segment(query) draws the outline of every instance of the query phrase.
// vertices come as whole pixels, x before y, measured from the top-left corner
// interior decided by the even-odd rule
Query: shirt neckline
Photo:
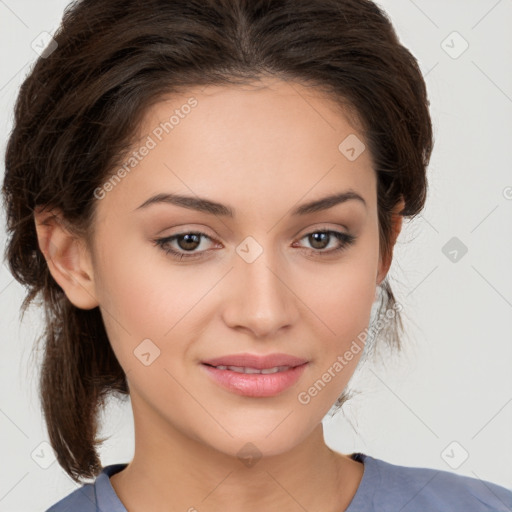
[[[355,493],[345,512],[371,512],[371,508],[375,491],[379,485],[380,479],[380,475],[374,458],[366,454],[360,452],[356,452],[349,455],[352,459],[363,463],[364,466],[363,475]],[[98,476],[94,484],[95,493],[98,507],[98,510],[112,510],[112,512],[127,512],[126,508],[117,495],[110,481],[110,477],[124,469],[129,463],[119,463],[106,466]]]

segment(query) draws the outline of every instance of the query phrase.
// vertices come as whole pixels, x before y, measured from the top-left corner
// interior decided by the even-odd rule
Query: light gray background
[[[361,451],[396,464],[437,468],[488,480],[512,489],[512,270],[512,34],[512,0],[387,0],[379,2],[390,16],[402,41],[419,60],[429,91],[436,143],[429,171],[429,196],[424,213],[414,222],[406,223],[397,243],[391,277],[398,300],[406,310],[407,350],[398,361],[367,370],[358,382],[365,393],[346,405],[346,413],[324,421],[329,446],[345,453]],[[52,458],[40,413],[37,394],[36,361],[29,360],[31,347],[41,328],[41,314],[33,308],[22,325],[17,321],[24,291],[3,266],[0,272],[1,343],[0,348],[0,512],[42,511],[76,487]],[[54,32],[68,0],[0,0],[0,148],[3,154],[12,119],[12,109],[19,85],[36,57],[31,45],[42,31]],[[128,461],[133,453],[131,410],[113,402],[103,432],[112,436],[101,449],[103,465]],[[469,251],[455,262],[446,257],[442,248],[455,236]],[[5,243],[4,220],[2,216],[1,241]],[[466,40],[470,47],[460,56]]]

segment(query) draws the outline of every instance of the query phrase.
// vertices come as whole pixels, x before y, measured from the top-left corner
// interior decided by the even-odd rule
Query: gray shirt
[[[512,512],[512,490],[490,482],[441,470],[410,467],[395,465],[362,453],[352,453],[350,457],[364,463],[364,473],[356,493],[345,512],[506,512]],[[116,494],[108,477],[125,468],[127,464],[113,464],[105,467],[93,483],[86,484],[72,492],[45,512],[128,512]]]

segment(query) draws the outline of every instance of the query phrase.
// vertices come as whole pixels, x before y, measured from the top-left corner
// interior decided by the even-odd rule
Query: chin
[[[211,437],[207,439],[203,439],[203,443],[208,444],[211,448],[231,457],[236,458],[249,467],[255,463],[258,459],[278,456],[287,453],[301,443],[301,439],[290,436],[290,429],[285,429],[281,432],[276,432],[280,429],[275,425],[271,428],[265,429],[264,433],[260,432],[252,434],[247,432],[241,435],[234,435],[231,437],[224,432],[220,438],[212,439]]]

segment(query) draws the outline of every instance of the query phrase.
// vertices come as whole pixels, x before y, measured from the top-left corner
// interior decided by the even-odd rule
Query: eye
[[[306,239],[312,246],[314,250],[308,250],[308,252],[322,256],[332,255],[333,254],[338,253],[346,249],[355,242],[356,237],[345,233],[333,230],[323,229],[309,233],[300,239]],[[327,250],[326,249],[331,241],[337,242],[334,248]]]
[[[201,239],[204,238],[208,240],[213,241],[211,237],[202,232],[184,232],[164,238],[154,240],[155,245],[161,248],[165,253],[178,260],[190,258],[201,258],[203,253],[209,250],[196,251],[197,248],[201,246]],[[307,239],[314,249],[301,248],[311,254],[321,256],[331,255],[343,251],[355,242],[355,236],[333,230],[321,229],[307,234],[299,240]],[[325,250],[332,241],[337,242],[334,248]],[[170,245],[175,242],[178,245],[177,249]]]
[[[181,233],[160,239],[154,240],[154,243],[171,256],[179,260],[189,258],[196,258],[201,256],[196,253],[188,254],[185,252],[180,252],[170,246],[171,243],[176,241],[178,245],[178,249],[189,252],[194,251],[201,244],[201,238],[205,238],[209,240],[213,240],[209,236],[201,232],[188,232],[184,233]],[[202,253],[206,251],[198,251]]]

